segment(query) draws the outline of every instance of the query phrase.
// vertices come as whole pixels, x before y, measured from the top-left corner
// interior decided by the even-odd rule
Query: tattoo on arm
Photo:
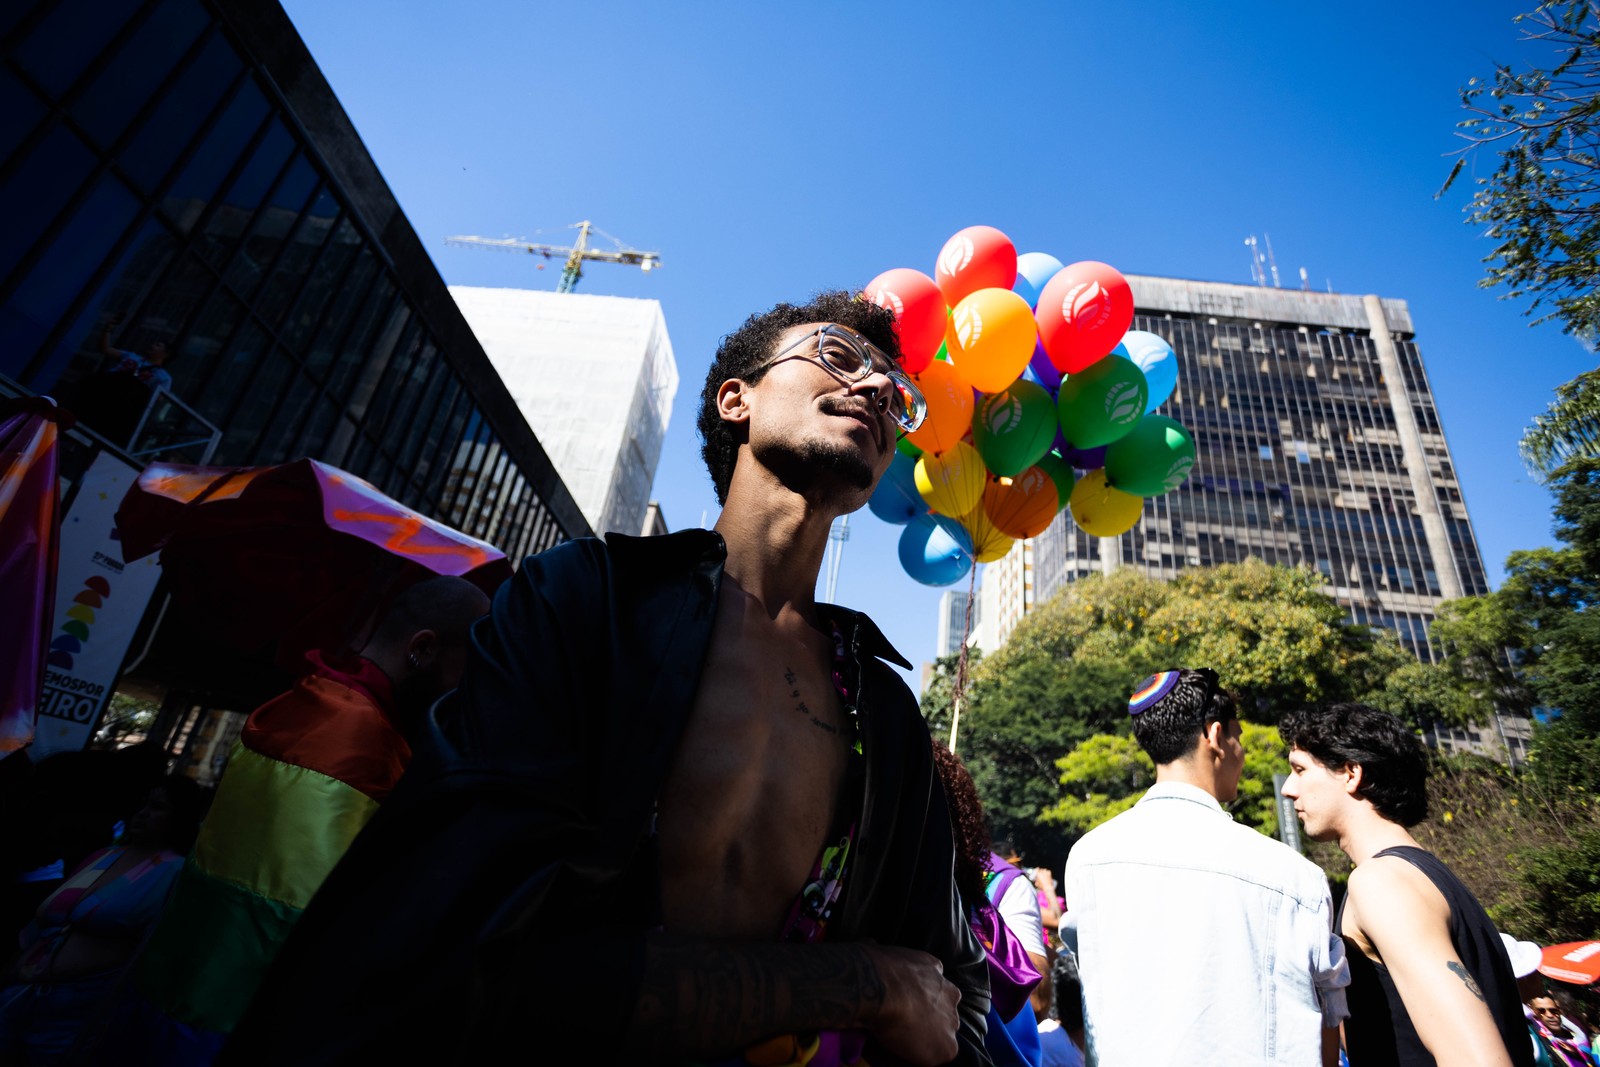
[[[1480,1002],[1484,1002],[1485,998],[1480,988],[1474,978],[1460,962],[1451,961],[1446,964],[1450,971],[1456,975],[1463,982],[1467,988]]]
[[[712,1055],[734,1053],[764,1039],[798,1030],[839,1029],[854,1027],[880,1010],[887,990],[870,955],[859,946],[836,945],[750,946],[656,943],[647,953],[646,968],[626,1045],[655,1057],[701,1054]]]

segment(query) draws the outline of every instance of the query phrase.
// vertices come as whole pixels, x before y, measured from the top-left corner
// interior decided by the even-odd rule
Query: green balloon
[[[1070,464],[1054,450],[1048,452],[1035,464],[1050,477],[1057,490],[1059,498],[1059,507],[1065,507],[1069,502],[1076,480],[1075,474]]]
[[[948,347],[946,341],[941,343],[935,355],[936,360],[948,362]]]
[[[1193,437],[1187,429],[1173,419],[1158,415],[1145,415],[1128,433],[1107,447],[1105,468],[1108,485],[1123,491],[1146,497],[1158,496],[1173,490],[1187,478],[1194,464],[1195,448]]]
[[[972,422],[973,442],[989,470],[1000,477],[1014,477],[1034,464],[1051,448],[1056,432],[1055,404],[1048,391],[1035,383],[1020,379],[1000,392],[982,396],[975,408]]]
[[[905,435],[901,434],[896,442],[896,450],[900,453],[915,458],[919,457],[923,454],[923,450],[916,445]]]
[[[1129,432],[1144,414],[1148,391],[1144,373],[1130,360],[1113,355],[1104,358],[1081,371],[1070,374],[1062,380],[1058,400],[1061,430],[1076,448],[1087,449],[1109,444]]]

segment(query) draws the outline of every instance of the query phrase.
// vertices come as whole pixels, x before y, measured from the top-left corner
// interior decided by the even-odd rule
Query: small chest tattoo
[[[783,676],[789,691],[789,699],[794,700],[793,709],[808,718],[812,725],[832,735],[839,735],[838,727],[820,718],[803,697],[798,686],[798,677],[791,668],[786,667]]]

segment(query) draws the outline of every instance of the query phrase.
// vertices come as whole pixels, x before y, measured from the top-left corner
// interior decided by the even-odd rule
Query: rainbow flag
[[[18,398],[0,405],[0,603],[5,607],[0,613],[0,757],[15,751],[32,742],[47,655],[46,639],[52,624],[59,538],[59,491],[57,471],[58,421],[70,426],[73,419],[47,398]]]
[[[367,661],[356,676],[330,669],[313,656],[317,669],[288,692],[253,713],[232,755],[211,808],[163,916],[141,958],[136,983],[143,998],[182,1026],[223,1034],[232,1031],[306,905],[398,779],[410,757],[409,747],[381,706],[389,702],[388,681]]]

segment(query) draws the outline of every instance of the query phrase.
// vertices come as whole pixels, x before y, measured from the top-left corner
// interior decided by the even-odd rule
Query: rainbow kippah
[[[1180,678],[1180,670],[1170,670],[1157,673],[1144,679],[1129,699],[1128,710],[1130,715],[1137,715],[1147,710],[1175,688]]]

